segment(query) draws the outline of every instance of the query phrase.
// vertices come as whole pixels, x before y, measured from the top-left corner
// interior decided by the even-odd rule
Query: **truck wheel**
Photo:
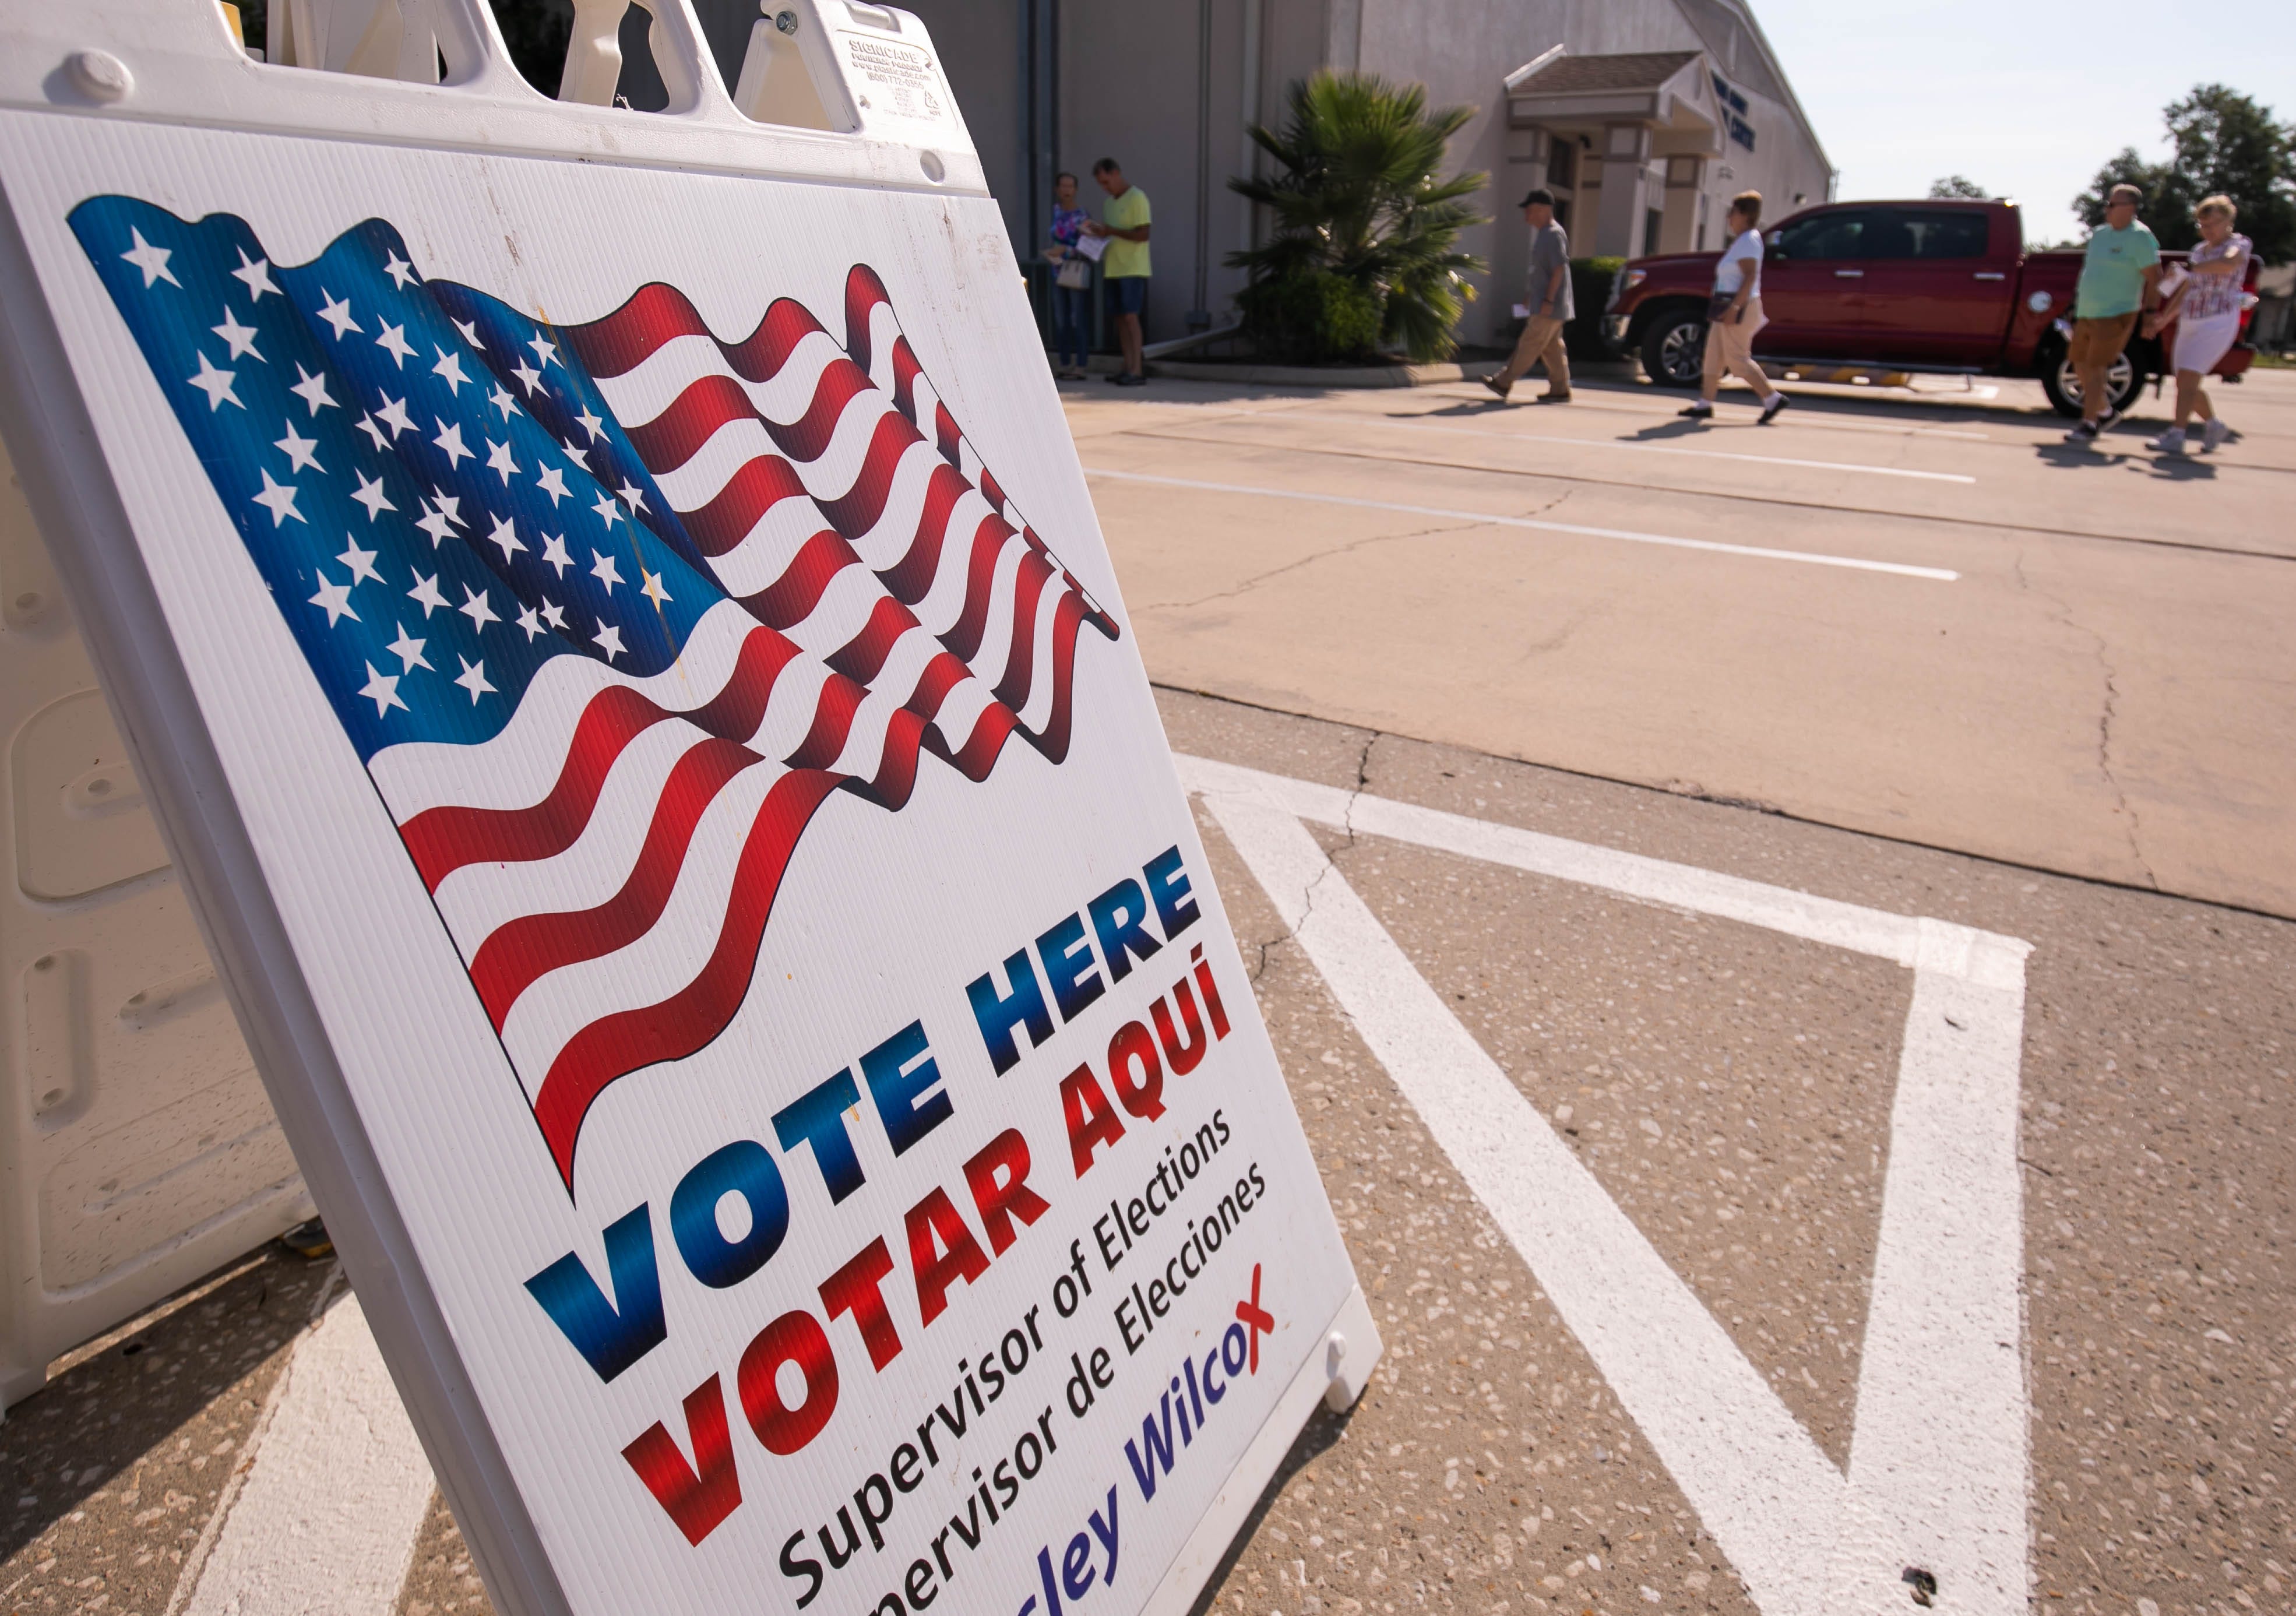
[[[1702,378],[1707,324],[1702,311],[1687,306],[1661,310],[1651,322],[1643,334],[1640,351],[1644,373],[1656,384],[1678,388],[1696,388]]]
[[[2082,386],[2062,344],[2055,344],[2041,357],[2040,379],[2050,403],[2061,415],[2076,419],[2082,414]],[[2107,373],[2108,394],[2112,409],[2125,409],[2139,390],[2143,378],[2126,352],[2117,357]]]

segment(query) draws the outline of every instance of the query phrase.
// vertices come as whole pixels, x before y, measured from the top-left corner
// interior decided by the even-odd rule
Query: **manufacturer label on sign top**
[[[250,63],[200,8],[153,3],[86,22],[21,4],[0,9],[0,169],[10,212],[5,426],[299,1157],[497,1603],[512,1611],[999,1612],[1075,1616],[1186,1608],[1315,1402],[1354,1397],[1380,1352],[1181,792],[1001,223],[915,20],[869,7],[795,9],[807,62],[866,64],[820,102],[859,109],[853,129],[792,135],[735,111],[682,5],[657,13],[671,115],[549,104],[517,80],[481,8],[436,7],[446,83],[424,86]],[[940,119],[924,152],[875,115]]]

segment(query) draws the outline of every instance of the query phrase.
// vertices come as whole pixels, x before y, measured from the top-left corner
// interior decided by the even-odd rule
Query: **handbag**
[[[1061,259],[1055,280],[1055,285],[1063,290],[1087,290],[1091,283],[1091,267],[1089,261],[1080,255],[1073,252]]]
[[[1710,293],[1707,317],[1710,324],[1719,323],[1737,323],[1732,311],[1736,297],[1735,291],[1725,291],[1718,290]]]

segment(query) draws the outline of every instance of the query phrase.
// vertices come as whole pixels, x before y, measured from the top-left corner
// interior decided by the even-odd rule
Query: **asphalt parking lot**
[[[2296,388],[2275,373],[2225,395],[2243,438],[2210,460],[2162,464],[2132,434],[2079,460],[2017,393],[1868,400],[1808,390],[1778,428],[1676,429],[1673,395],[1590,384],[1570,409],[1496,408],[1463,387],[1325,396],[1164,382],[1128,399],[1097,383],[1071,390],[1070,420],[1240,944],[1389,1353],[1357,1409],[1310,1423],[1205,1599],[1236,1616],[1410,1611],[1829,1612],[1917,1609],[2177,1616],[2289,1609],[2296,1566],[2288,1426],[2296,1415],[2296,1157],[2289,1130],[2296,945],[2287,479],[2296,472]],[[340,1609],[479,1612],[487,1601],[402,1422],[394,1428],[332,1267],[270,1251],[74,1358],[1,1425],[0,1610],[261,1615],[340,1561]],[[310,1454],[358,1474],[359,1507],[330,1518],[291,1485]]]

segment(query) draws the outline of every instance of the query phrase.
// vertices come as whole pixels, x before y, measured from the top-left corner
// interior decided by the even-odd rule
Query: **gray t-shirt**
[[[1575,317],[1575,307],[1569,272],[1569,250],[1567,234],[1560,225],[1552,223],[1532,233],[1527,302],[1532,317],[1545,316],[1569,320]],[[1552,308],[1542,308],[1552,275],[1559,267],[1564,273]]]

